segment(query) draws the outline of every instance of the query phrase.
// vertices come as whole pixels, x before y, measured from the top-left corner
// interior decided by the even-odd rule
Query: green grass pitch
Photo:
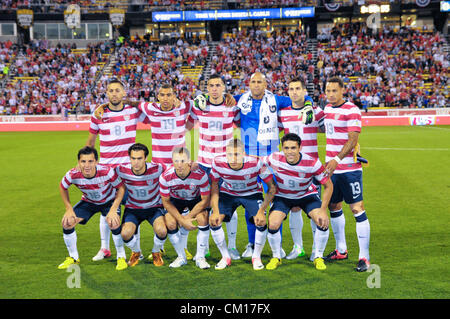
[[[170,241],[166,242],[165,267],[157,268],[147,261],[121,272],[115,270],[114,257],[97,263],[90,260],[100,248],[98,213],[86,225],[77,227],[79,253],[81,261],[80,288],[68,288],[67,281],[71,273],[56,268],[68,254],[62,238],[61,220],[64,210],[58,189],[59,182],[65,173],[76,164],[76,152],[85,144],[88,132],[25,132],[0,134],[0,288],[0,299],[117,298],[191,298],[195,299],[224,298],[266,299],[367,298],[450,298],[449,270],[450,218],[449,202],[450,194],[450,126],[426,127],[365,127],[360,137],[363,155],[370,160],[370,167],[364,169],[364,201],[371,228],[371,262],[379,267],[379,288],[369,288],[375,273],[358,273],[354,271],[358,255],[355,221],[346,205],[344,209],[349,260],[330,264],[323,273],[316,270],[306,257],[291,261],[283,260],[283,264],[275,271],[253,271],[250,259],[234,261],[229,269],[221,271],[197,269],[192,261],[180,269],[169,269],[168,265],[176,256]],[[153,231],[147,223],[141,226],[141,245],[146,256],[151,252]],[[242,253],[247,242],[247,233],[242,209],[239,209],[238,250]],[[303,238],[308,257],[312,242],[311,229],[307,218],[304,214]],[[283,229],[283,248],[288,254],[293,245],[287,220]],[[208,262],[213,266],[219,259],[220,254],[210,237],[211,257]],[[150,132],[138,131],[137,141],[150,145]],[[73,185],[70,192],[73,205],[80,199],[80,192]],[[196,231],[189,235],[189,250],[195,254]],[[263,262],[267,263],[271,255],[267,242],[263,252]],[[334,249],[335,242],[331,231],[326,253]],[[322,160],[324,153],[324,135],[319,140]],[[111,250],[115,258],[114,246],[111,238]]]

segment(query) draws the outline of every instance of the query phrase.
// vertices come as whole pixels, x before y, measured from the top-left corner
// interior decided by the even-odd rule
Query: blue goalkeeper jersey
[[[260,108],[262,100],[252,99],[252,110],[245,115],[241,112],[240,113],[241,138],[245,146],[245,150],[248,155],[265,156],[269,155],[278,150],[279,144],[280,143],[279,139],[271,141],[266,145],[263,145],[257,141],[257,136],[260,120]],[[291,99],[287,96],[283,96],[275,95],[277,109],[277,113],[282,108],[289,107],[292,103]],[[238,102],[242,95],[235,95],[234,98]],[[310,99],[309,97],[305,97],[305,99]]]

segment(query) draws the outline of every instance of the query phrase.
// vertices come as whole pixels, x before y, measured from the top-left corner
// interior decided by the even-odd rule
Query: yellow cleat
[[[188,260],[192,260],[193,258],[193,256],[186,248],[184,249],[187,261]]]
[[[316,269],[319,270],[325,270],[326,268],[326,264],[325,266],[324,259],[322,258],[316,258],[313,263],[314,263]]]
[[[274,270],[280,265],[282,264],[281,259],[276,258],[272,258],[268,264],[266,265],[266,269],[270,270]]]
[[[132,252],[131,256],[130,257],[128,262],[128,266],[132,267],[136,266],[139,262],[141,254],[140,252]]]
[[[121,257],[117,259],[117,263],[116,270],[123,270],[127,268],[128,266],[127,262],[126,262],[125,258]]]
[[[79,259],[75,260],[75,259],[71,257],[67,257],[64,262],[59,265],[58,268],[59,269],[66,269],[70,267],[71,265],[75,264],[79,264],[80,262],[80,260]]]

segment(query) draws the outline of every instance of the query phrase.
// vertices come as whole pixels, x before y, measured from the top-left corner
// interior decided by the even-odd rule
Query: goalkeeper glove
[[[307,100],[306,102],[305,100],[304,106],[300,111],[299,117],[297,118],[303,122],[303,124],[308,125],[315,121],[315,115],[313,110],[311,101]]]
[[[206,94],[199,94],[194,100],[194,106],[203,111],[206,109],[206,106],[208,99],[209,96]]]

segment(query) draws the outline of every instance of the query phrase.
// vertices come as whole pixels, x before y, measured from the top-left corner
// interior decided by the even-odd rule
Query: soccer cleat
[[[230,266],[231,264],[231,258],[226,258],[224,257],[216,264],[215,269],[218,270],[222,270]]]
[[[329,254],[323,259],[326,261],[330,261],[341,260],[348,259],[348,253],[346,250],[344,254],[343,252],[342,255],[337,249],[335,250]]]
[[[130,257],[128,262],[128,266],[133,267],[137,265],[138,264],[140,260],[141,252],[132,252],[131,256]]]
[[[231,259],[234,260],[239,260],[241,258],[239,253],[236,248],[230,248],[228,249]]]
[[[145,258],[143,254],[141,253],[139,257],[139,260],[143,260]]]
[[[252,245],[254,244],[248,243],[245,250],[241,256],[244,258],[248,258],[252,257],[253,253],[254,246]]]
[[[207,263],[205,258],[203,257],[199,257],[201,258],[196,258],[196,266],[202,269],[206,269],[210,268],[210,265]]]
[[[260,270],[264,269],[264,264],[263,266],[262,262],[260,258],[252,258],[252,263],[254,271],[255,270]]]
[[[117,260],[116,270],[123,270],[127,268],[128,266],[127,262],[126,262],[125,258],[121,257],[120,256]]]
[[[160,267],[164,265],[164,262],[162,258],[162,253],[160,252],[152,252],[152,257],[153,263],[156,267]]]
[[[266,265],[266,269],[270,270],[274,270],[280,265],[282,264],[281,259],[276,258],[272,258],[268,264]]]
[[[165,255],[165,251],[164,249],[160,249],[161,256],[164,256]],[[148,256],[148,260],[153,261],[153,254],[151,254]]]
[[[112,255],[111,254],[110,250],[103,248],[101,248],[98,252],[92,259],[94,261],[99,261],[105,259],[103,258],[108,258]]]
[[[171,268],[178,268],[182,266],[187,264],[187,259],[186,261],[183,257],[179,256],[168,266]]]
[[[319,257],[317,258],[315,258],[313,263],[314,263],[315,268],[318,270],[325,270],[326,268],[326,264],[325,266],[324,259]]]
[[[358,272],[363,272],[367,271],[370,267],[370,263],[369,262],[366,258],[361,258],[363,259],[359,259],[357,266],[355,269]]]
[[[65,261],[58,266],[58,269],[66,269],[72,265],[75,264],[79,264],[80,262],[80,260],[79,259],[75,260],[74,258],[70,257],[66,257]]]
[[[311,254],[310,259],[311,262],[313,262],[315,258],[315,255],[314,250]]]
[[[299,257],[305,256],[305,252],[303,248],[299,246],[294,244],[292,251],[286,257],[286,259],[290,260],[295,259]]]
[[[188,260],[192,260],[193,259],[193,255],[185,248],[184,250],[186,255],[186,259]]]

